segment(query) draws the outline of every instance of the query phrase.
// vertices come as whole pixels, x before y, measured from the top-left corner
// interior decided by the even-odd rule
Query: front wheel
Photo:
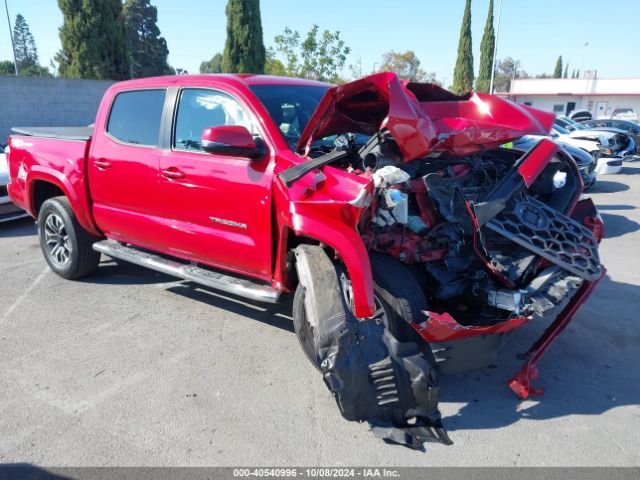
[[[91,274],[97,269],[101,255],[92,249],[92,245],[99,239],[91,235],[79,225],[67,198],[61,196],[48,199],[43,204],[39,212],[37,224],[40,245],[46,261],[52,270],[61,277],[67,279],[76,279]]]

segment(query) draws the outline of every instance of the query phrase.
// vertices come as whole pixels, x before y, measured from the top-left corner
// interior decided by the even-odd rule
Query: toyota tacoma
[[[14,128],[9,141],[10,197],[36,219],[41,249],[51,269],[66,280],[93,274],[102,253],[256,301],[276,302],[284,292],[293,292],[293,324],[304,353],[320,373],[346,419],[369,422],[376,436],[418,449],[427,439],[450,443],[438,410],[438,375],[486,367],[513,332],[533,321],[548,326],[508,385],[521,398],[542,392],[531,384],[537,376],[536,363],[606,273],[597,253],[604,226],[592,201],[581,197],[583,185],[576,162],[548,137],[555,116],[497,97],[473,92],[459,96],[435,85],[401,81],[394,73],[381,73],[338,86],[307,80],[249,75],[168,76],[116,83],[106,92],[91,128]],[[505,147],[525,135],[541,135],[527,150]]]

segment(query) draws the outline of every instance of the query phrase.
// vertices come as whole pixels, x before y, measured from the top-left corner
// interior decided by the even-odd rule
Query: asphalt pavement
[[[442,378],[441,411],[454,445],[428,444],[425,453],[382,442],[363,424],[344,421],[317,371],[307,362],[292,330],[290,298],[275,308],[230,297],[138,267],[104,258],[98,274],[81,281],[65,281],[51,272],[41,256],[32,219],[0,225],[0,464],[25,463],[40,466],[384,466],[640,466],[640,323],[640,162],[626,164],[622,174],[600,177],[591,195],[606,221],[606,237],[601,246],[601,259],[608,269],[607,276],[539,365],[540,377],[535,384],[545,387],[545,395],[520,402],[505,385],[522,363],[517,357],[543,332],[545,325],[531,324],[515,334],[492,368]]]

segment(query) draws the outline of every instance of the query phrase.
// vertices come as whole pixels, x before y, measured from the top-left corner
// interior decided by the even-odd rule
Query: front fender
[[[276,273],[281,269],[286,253],[286,236],[285,231],[289,229],[299,236],[316,240],[332,248],[344,263],[352,283],[355,316],[359,318],[368,318],[374,315],[373,279],[368,252],[355,227],[360,210],[347,201],[328,200],[316,201],[310,198],[295,200],[288,197],[289,190],[276,180],[274,200],[275,201],[277,226],[280,233],[279,250]],[[359,187],[367,188],[365,181]]]

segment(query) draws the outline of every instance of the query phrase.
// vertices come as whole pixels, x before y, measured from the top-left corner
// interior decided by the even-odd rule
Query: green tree
[[[521,62],[510,57],[508,57],[502,60],[497,60],[494,81],[494,91],[497,92],[506,93],[510,91],[510,86],[512,81],[518,78],[531,78],[521,67]]]
[[[227,36],[222,59],[222,66],[225,73],[252,73],[257,74],[264,73],[266,52],[263,42],[259,0],[229,0],[226,7],[227,25]]]
[[[199,69],[200,73],[223,73],[222,64],[222,53],[217,53],[208,61],[203,61],[200,65]]]
[[[471,0],[466,0],[466,3],[460,33],[457,59],[454,71],[453,91],[458,94],[463,94],[473,89],[474,72],[473,65],[472,41],[471,28]]]
[[[480,48],[481,52],[480,59],[479,73],[476,83],[476,90],[485,93],[489,93],[491,81],[492,65],[495,48],[495,35],[493,25],[493,15],[494,5],[493,0],[490,0],[489,5],[489,9]]]
[[[285,66],[282,61],[276,58],[276,54],[274,49],[271,46],[266,52],[265,73],[269,75],[282,76],[287,76],[287,71]]]
[[[564,71],[563,78],[569,78],[569,63],[567,62],[565,66]]]
[[[126,0],[123,9],[130,65],[130,73],[132,78],[139,78],[174,73],[167,60],[169,52],[166,41],[160,34],[160,30],[157,24],[157,8],[151,5],[149,0]]]
[[[121,0],[58,0],[58,4],[63,14],[63,25],[60,29],[60,36],[62,48],[55,57],[59,65],[58,69],[60,77],[121,80],[129,77],[129,59]]]
[[[38,66],[38,57],[37,50],[34,39],[31,33],[28,25],[25,19],[21,14],[17,14],[16,17],[13,30],[13,39],[15,51],[15,55],[19,70],[23,70],[32,67]]]
[[[0,75],[14,75],[15,73],[15,67],[13,62],[9,60],[2,60],[4,61],[0,61]]]
[[[322,81],[336,82],[341,80],[340,74],[346,62],[350,49],[341,37],[339,31],[332,32],[325,30],[320,36],[318,25],[313,25],[303,42],[299,33],[286,27],[283,34],[275,36],[273,51],[272,64],[283,69],[286,76],[314,79]],[[282,55],[283,61],[275,58],[276,53]]]
[[[52,76],[48,69],[40,65],[36,46],[34,38],[24,17],[20,14],[17,14],[13,31],[13,40],[15,48],[15,55],[18,66],[19,74],[23,76]],[[15,73],[15,69],[11,73]],[[13,69],[13,63],[11,63]]]
[[[563,65],[562,56],[559,56],[556,63],[553,75],[553,78],[562,78],[563,69]]]
[[[400,79],[412,81],[424,81],[427,76],[426,72],[420,68],[420,61],[411,49],[403,53],[392,51],[384,53],[382,57],[383,60],[380,69],[382,71],[387,71],[396,73]]]

